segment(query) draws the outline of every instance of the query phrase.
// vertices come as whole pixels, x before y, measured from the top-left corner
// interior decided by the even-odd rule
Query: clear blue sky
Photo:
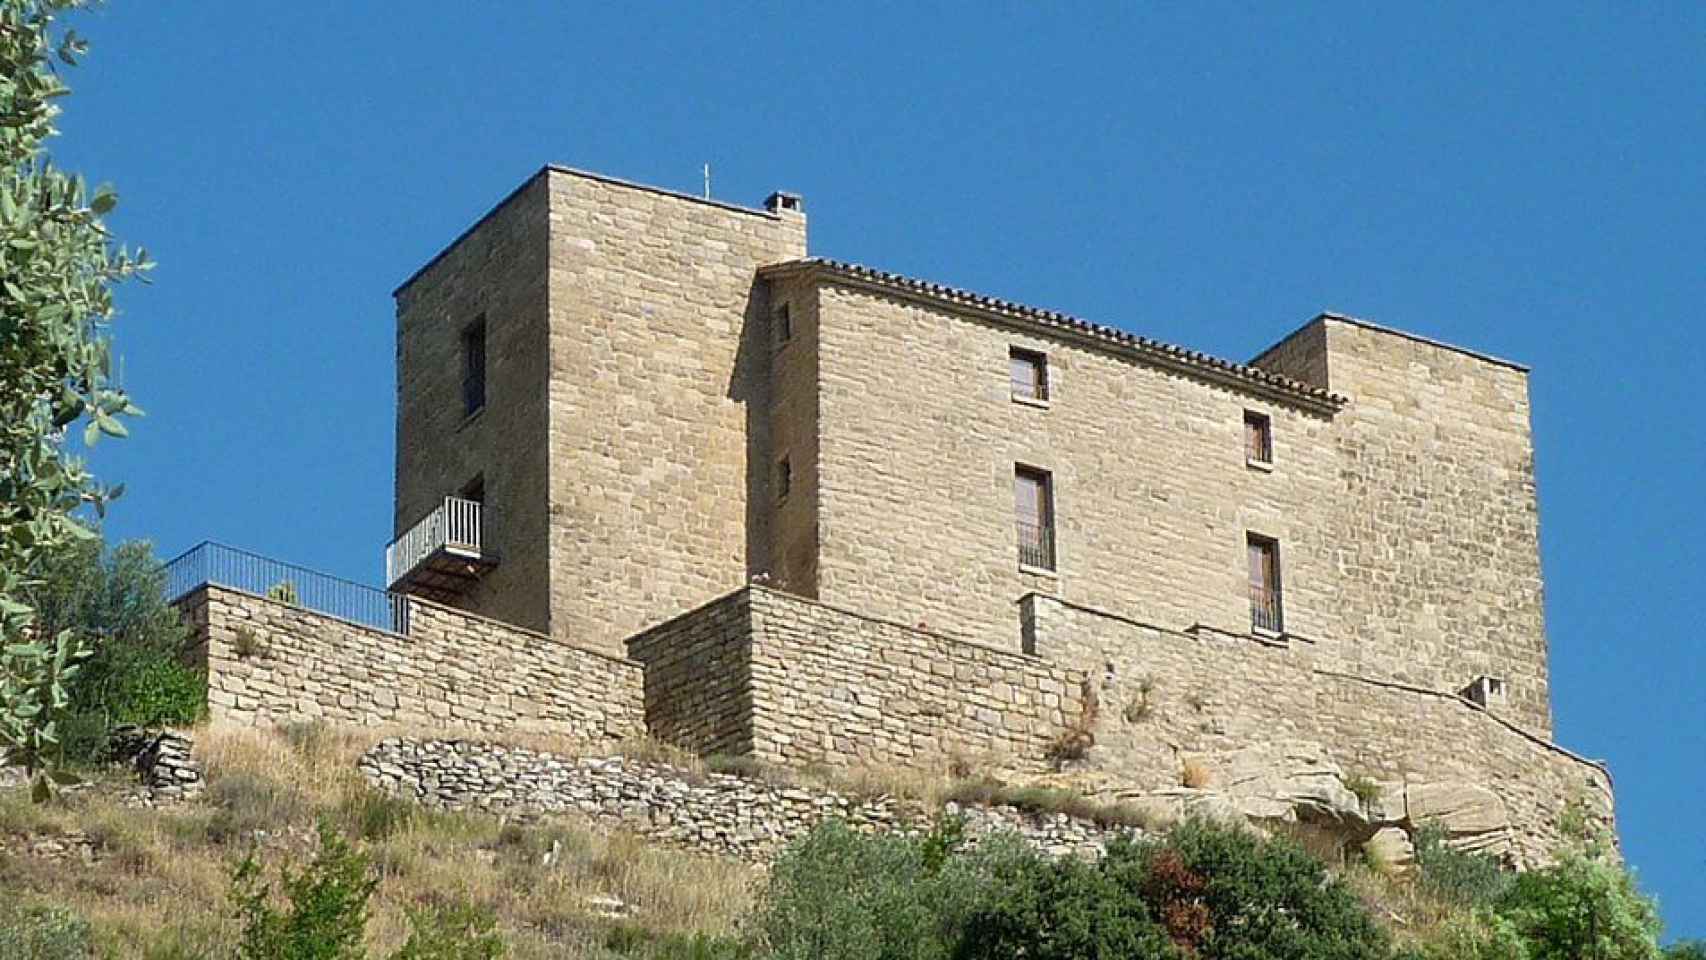
[[[96,467],[131,490],[108,527],[115,537],[151,537],[167,556],[209,537],[359,579],[377,581],[390,520],[394,383],[392,287],[546,161],[695,192],[709,160],[718,198],[755,205],[774,187],[805,194],[814,251],[1059,309],[1232,358],[1246,359],[1323,307],[1353,313],[1530,364],[1559,740],[1613,765],[1626,850],[1677,936],[1706,937],[1706,712],[1701,497],[1706,480],[1700,323],[1706,298],[1706,6],[1463,4],[1418,16],[1351,5],[1273,12],[1183,3],[1058,17],[1003,4],[846,10],[789,5],[692,11],[683,4],[114,3],[77,20],[95,47],[74,82],[58,156],[124,196],[114,226],[161,262],[153,286],[124,290],[118,334],[130,388],[150,415],[128,441],[100,448]]]

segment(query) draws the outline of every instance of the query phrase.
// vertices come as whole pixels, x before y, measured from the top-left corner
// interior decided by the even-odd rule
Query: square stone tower
[[[386,556],[390,586],[524,627],[620,653],[624,637],[740,586],[747,581],[754,495],[766,480],[753,452],[762,442],[768,355],[754,346],[767,330],[755,293],[757,268],[806,254],[806,222],[798,196],[774,193],[763,209],[745,208],[559,167],[538,172],[397,289],[396,539]]]

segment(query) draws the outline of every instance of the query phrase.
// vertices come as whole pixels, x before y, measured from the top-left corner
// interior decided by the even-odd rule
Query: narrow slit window
[[[486,318],[482,315],[465,329],[462,335],[463,370],[462,389],[465,416],[471,415],[484,407],[486,398]]]
[[[1244,427],[1246,458],[1249,463],[1271,465],[1273,461],[1272,434],[1272,424],[1269,415],[1247,410],[1244,414]]]
[[[776,340],[778,346],[784,345],[791,341],[793,334],[791,311],[788,304],[783,304],[775,311],[774,321]]]
[[[786,500],[791,491],[792,481],[792,473],[791,462],[788,457],[783,457],[777,464],[777,498],[778,502]]]
[[[1052,478],[1048,472],[1018,465],[1015,471],[1015,503],[1020,565],[1027,567],[1052,571],[1056,564],[1052,488]]]
[[[1010,370],[1011,396],[1016,400],[1046,402],[1049,398],[1049,387],[1047,361],[1046,355],[1013,347],[1010,351]]]
[[[1283,616],[1278,541],[1249,533],[1247,540],[1252,627],[1255,632],[1277,635],[1283,633]]]

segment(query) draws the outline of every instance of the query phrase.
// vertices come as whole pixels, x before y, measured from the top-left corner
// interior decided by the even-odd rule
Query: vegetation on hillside
[[[45,799],[54,780],[47,772],[58,752],[59,721],[70,698],[65,685],[76,676],[83,640],[71,630],[51,631],[38,622],[26,595],[49,560],[94,532],[73,514],[89,505],[100,511],[119,491],[102,489],[66,446],[67,431],[84,422],[84,444],[127,433],[120,417],[140,413],[112,378],[107,327],[114,315],[111,287],[147,268],[146,256],[115,248],[101,218],[117,203],[110,187],[88,192],[81,178],[55,168],[44,149],[67,89],[60,72],[84,52],[84,41],[54,24],[60,11],[82,5],[81,0],[0,0],[0,760],[21,764],[30,772],[33,796]]]
[[[972,844],[952,817],[922,836],[865,835],[831,821],[792,847],[768,870],[654,846],[627,835],[592,832],[563,821],[508,822],[486,814],[433,812],[371,790],[353,764],[370,737],[308,725],[275,731],[209,730],[197,734],[209,774],[205,801],[155,809],[131,809],[111,790],[78,791],[46,805],[31,804],[19,790],[0,794],[0,957],[169,960],[344,958],[463,960],[569,958],[699,960],[782,958],[1144,958],[1148,960],[1645,960],[1697,958],[1698,946],[1659,950],[1655,913],[1621,867],[1588,838],[1548,868],[1516,877],[1486,858],[1450,850],[1437,835],[1423,838],[1416,867],[1402,874],[1374,864],[1323,864],[1290,839],[1194,822],[1153,840],[1117,843],[1099,863],[1044,856],[1015,838],[993,837]],[[79,835],[97,846],[98,859],[43,859],[23,839]]]
[[[97,539],[80,542],[45,559],[35,583],[25,591],[42,631],[50,635],[68,633],[81,639],[89,653],[76,676],[66,683],[67,699],[58,747],[68,765],[85,765],[103,758],[109,732],[116,726],[129,724],[147,727],[188,725],[200,720],[206,705],[206,679],[202,671],[184,658],[192,636],[177,610],[165,601],[165,573],[148,543],[134,540],[109,549]]]

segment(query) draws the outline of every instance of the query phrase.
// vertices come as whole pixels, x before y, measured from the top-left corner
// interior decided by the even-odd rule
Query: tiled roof
[[[764,276],[786,276],[817,272],[861,285],[894,291],[1036,327],[1044,334],[1064,334],[1118,354],[1131,356],[1164,367],[1223,381],[1236,381],[1258,392],[1332,411],[1344,406],[1348,399],[1325,389],[1258,368],[1137,335],[1062,313],[843,261],[814,257],[767,265],[758,272]]]

